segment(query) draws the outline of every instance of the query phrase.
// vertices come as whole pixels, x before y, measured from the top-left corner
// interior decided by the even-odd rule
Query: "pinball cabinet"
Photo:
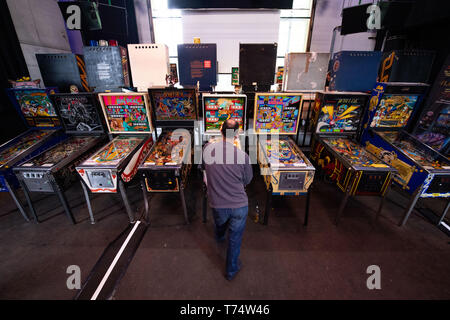
[[[9,192],[12,198],[25,220],[29,222],[29,217],[17,195],[16,190],[20,187],[20,183],[13,171],[13,167],[18,165],[44,151],[65,138],[61,131],[61,124],[49,96],[53,90],[49,88],[47,89],[8,89],[7,92],[9,98],[28,128],[27,131],[12,139],[6,142],[0,146],[0,192]]]
[[[365,129],[362,136],[362,142],[369,151],[398,170],[393,181],[411,196],[410,202],[404,213],[399,225],[404,226],[420,198],[447,198],[447,204],[441,216],[440,223],[450,207],[450,163],[449,159],[422,142],[416,137],[405,131],[413,114],[418,110],[421,101],[429,85],[417,83],[377,83],[372,92],[369,111],[365,119]]]
[[[75,168],[82,179],[82,186],[90,215],[91,223],[95,223],[88,190],[93,193],[115,194],[119,191],[131,224],[135,221],[134,212],[131,207],[126,193],[125,184],[131,181],[136,174],[138,166],[144,159],[153,143],[152,133],[153,129],[149,107],[148,93],[102,93],[98,95],[111,141],[92,154],[84,161]]]
[[[321,176],[327,176],[345,195],[335,216],[335,225],[338,223],[349,197],[362,195],[367,196],[380,196],[381,200],[375,218],[377,218],[382,209],[385,195],[391,183],[392,175],[395,171],[392,167],[380,160],[368,151],[355,140],[359,132],[363,114],[369,98],[369,94],[354,92],[319,92],[316,96],[316,100],[313,112],[313,122],[314,140],[311,155],[313,161],[320,170]]]
[[[266,204],[263,222],[267,226],[272,204],[272,197],[291,195],[295,196],[306,195],[306,201],[304,225],[307,226],[309,207],[309,190],[314,178],[315,169],[291,137],[297,134],[299,123],[299,114],[302,101],[302,95],[298,93],[255,93],[254,121],[253,130],[258,137],[257,150],[257,159],[264,181],[267,192]]]
[[[52,95],[53,104],[59,115],[66,135],[65,139],[49,149],[13,168],[16,175],[23,189],[31,212],[36,222],[39,221],[31,196],[32,193],[52,193],[58,196],[68,218],[75,225],[75,221],[70,206],[65,196],[64,191],[78,180],[75,169],[76,165],[82,161],[90,150],[103,141],[105,137],[105,131],[96,97],[96,94],[88,93],[74,94],[67,93]]]
[[[151,195],[154,193],[179,193],[183,211],[185,223],[188,224],[189,220],[185,197],[185,190],[192,165],[193,131],[198,114],[197,107],[197,91],[193,88],[187,88],[179,89],[172,87],[165,88],[154,88],[148,89],[152,104],[155,127],[160,127],[162,131],[149,153],[138,169],[141,180],[144,199],[145,217],[146,222],[150,222],[149,217]]]

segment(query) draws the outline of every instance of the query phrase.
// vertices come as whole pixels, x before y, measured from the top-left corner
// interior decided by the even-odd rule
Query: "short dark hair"
[[[236,134],[239,129],[239,124],[236,120],[230,119],[228,119],[222,123],[221,132],[224,137],[226,137],[227,130],[234,130],[233,135],[237,135]]]

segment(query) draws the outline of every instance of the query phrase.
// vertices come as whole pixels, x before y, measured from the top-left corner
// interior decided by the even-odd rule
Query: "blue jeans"
[[[227,229],[229,226],[229,239],[227,252],[226,273],[227,277],[233,277],[239,270],[238,259],[240,252],[240,248],[244,229],[248,212],[248,206],[234,209],[222,208],[212,208],[215,225],[215,235],[218,242],[224,241]]]

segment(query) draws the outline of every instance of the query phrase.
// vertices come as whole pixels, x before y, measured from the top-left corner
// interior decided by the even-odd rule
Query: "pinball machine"
[[[228,119],[232,119],[239,123],[239,137],[234,140],[234,145],[238,148],[245,151],[242,147],[245,146],[246,118],[247,110],[247,96],[244,94],[209,94],[205,93],[202,95],[203,115],[203,119],[202,123],[203,127],[203,142],[213,143],[221,141],[223,139],[221,131],[222,124]],[[202,171],[203,177],[203,222],[206,222],[207,212],[207,195],[206,174],[201,164],[198,168]]]
[[[51,193],[57,195],[70,221],[74,224],[76,222],[64,192],[73,183],[78,180],[74,167],[83,160],[92,149],[105,139],[105,127],[101,118],[101,111],[98,105],[96,94],[90,93],[73,94],[69,93],[51,95],[53,104],[60,117],[66,137],[57,144],[36,156],[14,167],[13,170],[23,189],[32,215],[35,221],[39,221],[31,195],[33,193]]]
[[[49,97],[51,93],[54,93],[54,89],[49,88],[45,89],[8,89],[7,94],[16,109],[28,128],[27,131],[12,139],[6,142],[0,146],[0,192],[9,192],[12,198],[25,220],[29,222],[29,217],[17,195],[16,190],[20,187],[20,183],[13,171],[13,167],[44,151],[64,138],[64,136],[61,131],[61,124],[57,115],[54,107]]]
[[[425,144],[416,137],[410,134],[406,130],[410,120],[419,107],[422,99],[429,85],[417,83],[377,83],[372,92],[369,111],[364,121],[365,127],[361,140],[368,150],[398,170],[393,181],[411,196],[410,202],[399,224],[401,226],[405,225],[417,202],[421,198],[450,198],[450,163],[449,159]],[[441,216],[441,222],[450,206],[450,200],[447,204]]]
[[[349,198],[353,196],[380,196],[381,200],[375,218],[376,219],[381,211],[386,193],[391,184],[394,169],[369,152],[355,140],[360,132],[362,118],[367,105],[369,94],[354,92],[317,92],[313,114],[312,126],[314,134],[312,151],[310,158],[320,170],[320,174],[329,178],[345,195],[335,216],[335,223],[337,225]]]
[[[267,191],[266,208],[263,223],[268,225],[269,214],[272,208],[272,196],[298,195],[306,195],[305,221],[303,225],[307,226],[309,207],[309,190],[314,178],[315,169],[291,137],[297,134],[299,123],[299,114],[302,101],[302,95],[298,93],[255,93],[254,119],[253,130],[258,137],[257,150],[257,159]]]
[[[80,164],[75,167],[82,179],[81,183],[90,215],[91,223],[95,222],[88,190],[92,193],[120,194],[131,224],[135,218],[126,194],[125,183],[130,182],[137,172],[138,167],[148,153],[153,142],[152,134],[153,130],[149,106],[148,93],[100,93],[98,96],[103,112],[110,138],[110,142],[98,149]]]
[[[179,193],[186,225],[189,221],[184,192],[192,164],[193,129],[198,116],[197,105],[197,90],[188,88],[180,89],[172,87],[165,88],[154,88],[148,89],[152,104],[155,127],[161,127],[162,131],[146,158],[139,167],[139,174],[141,178],[145,209],[145,220],[149,221],[150,202],[149,196],[154,193]]]

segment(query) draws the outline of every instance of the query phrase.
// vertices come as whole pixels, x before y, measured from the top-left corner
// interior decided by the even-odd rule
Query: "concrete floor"
[[[338,226],[333,225],[334,215],[343,196],[334,185],[316,181],[311,198],[309,226],[303,227],[305,197],[276,198],[268,227],[253,222],[256,204],[263,210],[265,199],[265,191],[260,177],[256,177],[248,189],[250,201],[250,211],[241,252],[243,269],[231,283],[223,278],[225,250],[217,248],[213,238],[212,221],[201,223],[201,189],[198,177],[193,175],[187,192],[188,206],[193,214],[191,225],[184,226],[180,203],[176,195],[158,194],[153,198],[151,213],[152,224],[145,236],[115,294],[113,299],[450,299],[450,238],[417,214],[413,214],[405,227],[396,226],[402,215],[402,209],[391,201],[386,201],[381,217],[374,226],[371,222],[379,199],[363,197],[350,201]],[[39,200],[36,205],[39,215],[46,220],[39,224],[25,222],[6,193],[0,194],[0,299],[72,299],[77,292],[66,288],[66,268],[70,265],[80,265],[83,282],[104,249],[128,224],[128,219],[117,195],[96,195],[92,202],[98,221],[94,226],[89,223],[88,213],[79,184],[75,184],[67,193],[78,223],[74,227],[64,214],[55,196],[34,195]],[[381,290],[368,290],[366,286],[367,275],[366,270],[369,265],[378,265],[381,269]],[[129,194],[134,206],[143,207],[139,186],[130,186]],[[402,200],[391,190],[389,197],[396,201]]]

